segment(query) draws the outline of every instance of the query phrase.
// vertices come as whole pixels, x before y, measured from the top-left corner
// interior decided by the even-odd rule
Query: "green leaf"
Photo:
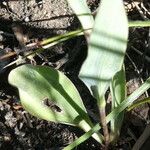
[[[114,118],[116,118],[120,112],[121,112],[131,105],[135,100],[138,100],[136,99],[140,96],[150,88],[150,77],[137,89],[129,96],[124,100],[123,101],[120,105],[113,110],[108,116],[107,114],[107,123]]]
[[[115,74],[112,80],[112,92],[111,90],[114,99],[113,104],[113,108],[114,108],[120,105],[120,104],[124,99],[125,101],[126,95],[126,85],[125,74],[125,70],[123,66],[122,69]]]
[[[96,124],[93,128],[84,134],[80,137],[74,141],[69,145],[62,150],[72,150],[73,149],[85,141],[89,138],[90,138],[92,134],[98,132],[100,128],[99,124]]]
[[[146,103],[150,103],[150,97],[148,97],[141,100],[139,100],[134,103],[128,108],[127,107],[127,111],[130,111],[135,108],[141,105]]]
[[[129,27],[150,27],[150,21],[148,20],[144,21],[140,21],[139,20],[135,21],[129,21]]]
[[[85,34],[90,34],[91,31],[90,31],[86,29],[90,29],[92,28],[94,23],[94,19],[90,10],[88,7],[86,0],[67,0],[69,4],[73,10],[74,12],[77,16],[81,23],[83,29],[88,31],[84,31]]]
[[[88,85],[88,87],[95,85],[99,86],[98,87],[100,97],[104,94],[107,89],[112,78],[115,74],[117,72],[122,68],[123,62],[126,50],[128,34],[128,24],[126,14],[124,8],[123,1],[119,0],[113,0],[113,4],[110,0],[102,0],[101,3],[100,8],[96,17],[94,26],[90,39],[88,54],[88,56],[83,65],[81,69],[80,76],[83,81]]]
[[[20,98],[23,106],[30,112],[34,115],[47,120],[57,122],[57,121],[65,123],[73,124],[77,124],[77,118],[86,118],[87,116],[86,111],[79,94],[78,92],[72,83],[64,74],[49,67],[45,67],[28,65],[23,65],[11,71],[10,75],[9,76],[9,81],[12,85],[16,86],[19,90]],[[50,99],[49,100],[52,106],[56,105],[62,110],[60,111],[55,111],[49,107],[43,104],[46,99]],[[78,112],[82,114],[83,116],[79,116]],[[69,91],[68,93],[65,91]]]
[[[66,124],[75,125],[81,127],[84,131],[88,131],[94,126],[91,122],[88,116],[85,108],[82,102],[82,100],[77,90],[71,81],[62,73],[52,68],[44,66],[23,65],[11,71],[9,75],[9,83],[18,88],[21,101],[22,104],[25,109],[30,113],[35,116],[45,120],[57,122]],[[94,134],[93,136],[97,141],[101,143],[100,137],[98,134]],[[44,103],[48,103],[49,107]]]
[[[114,75],[110,88],[111,89],[112,105],[112,110],[117,107],[121,104],[122,101],[126,99],[126,87],[125,74],[125,70],[123,66],[122,69]],[[111,141],[115,142],[114,141],[119,137],[120,133],[120,131],[122,124],[124,116],[124,111],[123,111],[119,113],[118,117],[115,118],[117,119],[112,119],[111,122]]]

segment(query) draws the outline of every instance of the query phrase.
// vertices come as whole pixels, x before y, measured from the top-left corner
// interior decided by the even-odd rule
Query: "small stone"
[[[27,16],[28,17],[25,17],[24,21],[27,22],[31,21],[29,20],[31,19]]]
[[[11,141],[11,136],[9,134],[4,136],[4,141],[8,141],[6,142]]]

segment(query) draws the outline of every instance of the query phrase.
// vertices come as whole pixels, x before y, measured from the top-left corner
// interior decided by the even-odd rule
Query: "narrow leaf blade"
[[[119,106],[123,101],[124,100],[126,99],[126,87],[125,74],[125,70],[123,66],[122,69],[114,75],[114,76],[111,83],[111,89],[112,105],[112,110]],[[111,141],[113,141],[113,142],[119,137],[120,133],[120,131],[122,124],[124,116],[124,111],[120,112],[120,113],[117,118],[113,120],[112,118],[111,123]]]
[[[69,4],[73,10],[74,12],[77,16],[80,21],[81,24],[83,29],[85,30],[90,29],[92,28],[94,23],[94,19],[89,8],[88,7],[86,0],[67,0]],[[92,31],[85,31],[86,34],[88,34]]]

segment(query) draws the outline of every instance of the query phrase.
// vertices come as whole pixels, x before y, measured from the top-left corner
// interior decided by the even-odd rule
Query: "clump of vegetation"
[[[88,45],[88,55],[81,68],[79,76],[87,86],[97,101],[97,105],[99,109],[99,123],[94,123],[90,118],[79,94],[76,88],[66,75],[59,71],[50,67],[43,66],[23,65],[11,71],[9,75],[9,83],[18,88],[21,102],[23,107],[30,113],[37,117],[50,121],[62,123],[79,127],[85,131],[86,133],[65,148],[63,149],[67,150],[72,149],[92,136],[104,149],[108,149],[110,144],[114,144],[118,139],[120,132],[126,109],[132,105],[136,107],[138,105],[132,103],[140,96],[150,88],[150,77],[135,91],[131,95],[127,96],[126,87],[126,79],[125,74],[124,59],[128,42],[128,31],[129,27],[142,26],[150,27],[150,21],[138,21],[132,22],[128,21],[123,2],[119,0],[114,0],[111,2],[108,0],[102,0],[100,5],[94,20],[94,18],[85,0],[68,0],[68,2],[80,21],[82,26],[82,29],[60,36],[48,39],[40,43],[41,48],[36,51],[41,51],[46,48],[76,36],[85,35]],[[111,94],[111,108],[109,114],[106,113],[106,97],[108,89]],[[52,104],[48,107],[45,103],[46,99]],[[148,97],[144,102],[147,102]]]

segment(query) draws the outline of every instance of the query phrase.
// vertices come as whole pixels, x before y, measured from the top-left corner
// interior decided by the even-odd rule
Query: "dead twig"
[[[143,19],[144,20],[148,20],[148,19],[141,9],[138,4],[143,2],[136,2],[133,0],[132,1],[133,5],[134,4],[140,15]]]

